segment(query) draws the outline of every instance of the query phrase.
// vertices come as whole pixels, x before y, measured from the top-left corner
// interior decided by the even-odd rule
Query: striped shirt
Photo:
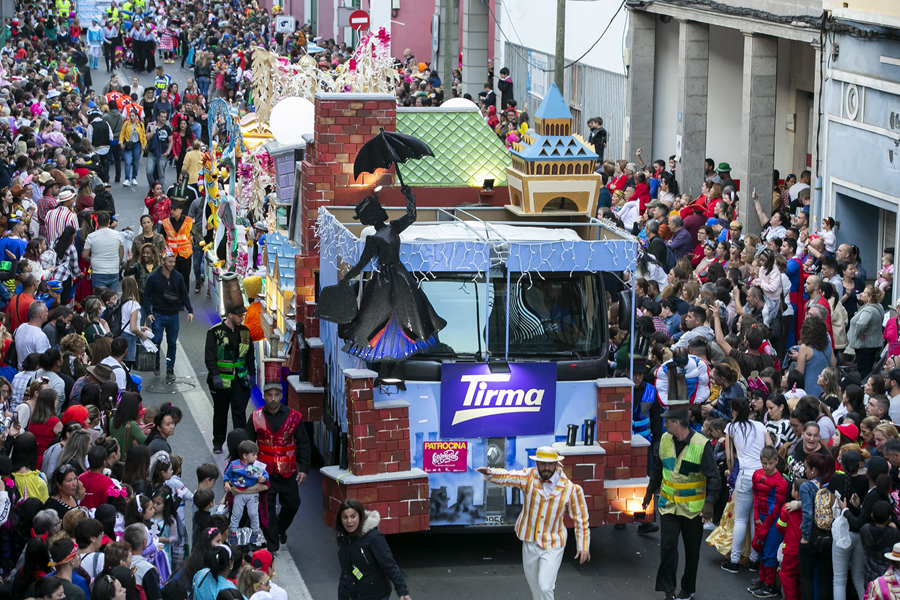
[[[64,230],[66,226],[72,226],[77,232],[78,226],[78,220],[74,212],[64,206],[60,205],[55,208],[47,212],[45,219],[47,234],[46,240],[49,247],[52,248]]]
[[[581,486],[570,481],[560,468],[558,481],[550,494],[546,495],[537,468],[532,467],[522,471],[508,471],[500,469],[491,469],[491,475],[484,478],[492,483],[521,489],[523,493],[523,509],[516,523],[515,530],[520,540],[535,543],[544,548],[564,548],[567,540],[567,531],[563,521],[567,510],[575,525],[576,546],[579,551],[588,550],[590,541],[588,509]]]
[[[47,213],[57,207],[57,203],[54,197],[42,196],[37,203],[37,215],[40,228],[39,229],[39,234],[46,239],[47,235],[46,224],[46,219]]]

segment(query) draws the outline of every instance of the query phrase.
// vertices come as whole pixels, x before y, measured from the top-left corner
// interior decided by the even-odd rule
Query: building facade
[[[869,279],[876,278],[881,268],[881,257],[884,249],[900,247],[900,221],[896,218],[900,205],[900,2],[862,1],[826,6],[835,18],[834,31],[827,43],[825,61],[827,69],[823,88],[822,127],[822,199],[812,207],[818,217],[832,216],[842,224],[837,236],[839,242],[857,245]],[[895,284],[891,304],[895,307],[898,298]]]
[[[632,161],[639,148],[646,163],[658,158],[676,157],[676,177],[683,192],[698,196],[704,177],[705,158],[729,164],[741,191],[740,216],[745,231],[758,232],[761,225],[748,197],[755,190],[764,198],[770,196],[775,168],[782,178],[809,168],[815,177],[818,103],[821,91],[822,0],[762,0],[749,10],[743,1],[726,0],[712,6],[691,0],[661,1],[629,7],[626,58],[628,73],[625,108],[624,157]]]

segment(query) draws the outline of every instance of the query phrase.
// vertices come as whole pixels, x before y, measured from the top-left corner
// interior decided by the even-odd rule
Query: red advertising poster
[[[431,473],[451,472],[455,473],[467,471],[467,441],[426,441],[423,446],[423,471]]]

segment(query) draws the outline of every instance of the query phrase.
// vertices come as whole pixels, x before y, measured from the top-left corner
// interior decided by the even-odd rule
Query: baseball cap
[[[278,382],[266,382],[263,389],[263,392],[267,391],[271,389],[276,389],[279,391],[283,391],[282,383]]]

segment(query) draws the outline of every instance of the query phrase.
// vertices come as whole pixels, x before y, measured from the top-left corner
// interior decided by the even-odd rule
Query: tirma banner
[[[442,365],[441,378],[440,411],[441,418],[440,437],[445,439],[525,436],[551,434],[554,430],[556,390],[556,365],[552,363],[509,363],[509,373],[492,373],[487,364],[456,363]]]

